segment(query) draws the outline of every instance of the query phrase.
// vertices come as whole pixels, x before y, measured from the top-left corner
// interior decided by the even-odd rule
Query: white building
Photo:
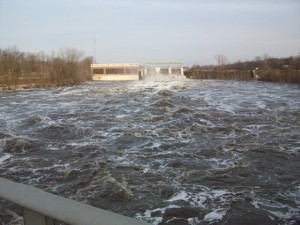
[[[139,68],[139,64],[131,63],[123,63],[121,64],[91,64],[91,68],[92,80],[139,80],[140,78]]]

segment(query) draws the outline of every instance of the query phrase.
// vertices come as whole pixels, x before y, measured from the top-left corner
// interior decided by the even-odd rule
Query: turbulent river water
[[[37,187],[49,192],[101,208],[146,221],[153,225],[164,224],[196,225],[215,224],[300,224],[300,89],[298,85],[275,84],[270,83],[179,79],[170,81],[96,82],[73,87],[27,90],[12,92],[0,92],[0,176],[18,182]],[[0,201],[0,212],[5,210],[6,202]]]

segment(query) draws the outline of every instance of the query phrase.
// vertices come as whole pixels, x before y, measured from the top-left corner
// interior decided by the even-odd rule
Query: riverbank
[[[252,73],[255,79],[259,80],[260,81],[272,82],[287,83],[291,83],[300,84],[300,70],[253,70]]]
[[[70,86],[79,85],[83,83],[77,84],[54,84],[48,83],[50,84],[22,84],[6,86],[0,86],[0,91],[9,91],[20,90],[29,89],[46,88],[65,87]]]
[[[191,70],[183,72],[185,76],[190,79],[197,79],[228,80],[245,80],[243,81],[252,80],[256,80],[268,82],[285,83],[289,83],[300,84],[300,70],[267,70],[269,71],[261,70],[253,70],[241,71],[227,70],[223,71],[211,70]],[[29,79],[25,77],[21,76],[15,85],[11,77],[0,75],[0,91],[25,89],[44,88],[60,87],[78,85],[83,84],[90,79],[81,80],[76,83],[72,82],[72,80],[66,80],[59,82],[51,82],[50,77],[46,77],[37,79]]]
[[[190,79],[208,79],[231,80],[251,80],[255,79],[261,81],[272,82],[287,83],[291,83],[300,84],[300,70],[249,70],[245,71],[227,70],[223,71],[215,70],[190,70],[185,72],[185,76]]]
[[[13,79],[13,76],[9,75],[0,75],[0,91],[25,89],[44,88],[61,87],[79,85],[85,82],[86,81],[90,80],[88,76],[84,78],[76,79],[75,83],[74,80],[70,79],[52,80],[50,75],[48,74],[46,75],[40,75],[30,76],[22,75],[16,80]]]
[[[195,70],[191,70],[189,71],[185,71],[184,75],[188,78],[191,79],[210,79],[229,80],[252,80],[253,78],[251,71],[222,71],[222,72],[214,70],[201,70],[193,71]]]

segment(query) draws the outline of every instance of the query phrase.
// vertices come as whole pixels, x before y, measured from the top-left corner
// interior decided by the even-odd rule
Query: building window
[[[93,74],[104,74],[104,69],[93,69]]]
[[[126,74],[138,74],[138,69],[136,68],[126,68]]]
[[[124,69],[122,68],[107,68],[106,70],[106,74],[124,74]]]

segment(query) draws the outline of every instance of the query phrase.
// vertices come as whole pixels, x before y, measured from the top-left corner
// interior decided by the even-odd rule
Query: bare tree
[[[0,49],[0,72],[1,86],[7,86],[7,89],[13,85],[16,87],[22,82],[22,84],[32,84],[45,86],[58,84],[59,85],[65,85],[78,84],[87,80],[90,79],[90,65],[93,61],[92,57],[87,57],[83,58],[83,52],[80,51],[73,48],[66,49],[62,49],[57,56],[53,53],[49,56],[43,52],[35,53],[24,53],[19,51],[15,48],[10,48],[6,49]]]
[[[270,56],[269,58],[268,54],[264,54],[262,60],[262,67],[267,73],[270,69],[269,60]]]
[[[52,57],[50,64],[51,62],[50,71],[50,79],[53,84],[62,85],[65,83],[66,77],[65,79],[65,74],[67,73],[66,69],[65,62],[62,58],[58,57],[54,57],[53,59]]]
[[[220,73],[221,73],[223,77],[224,74],[225,66],[227,62],[227,57],[225,55],[221,54],[217,55],[215,57],[218,63]]]
[[[14,48],[9,48],[1,51],[0,63],[1,73],[10,78],[7,81],[7,86],[14,85],[16,89],[16,87],[18,84],[19,79],[21,75],[22,69],[22,62],[24,58],[24,53],[20,52],[16,47],[12,47]]]
[[[256,56],[254,59],[255,65],[255,69],[260,67],[262,63],[261,64],[262,58],[260,56]]]
[[[91,78],[91,71],[90,66],[93,62],[94,61],[93,57],[89,56],[87,57],[86,57],[81,61],[80,66],[80,82],[87,81],[85,80],[90,80]]]
[[[66,49],[62,49],[61,54],[66,63],[67,71],[66,76],[68,80],[74,84],[78,84],[79,82],[79,63],[81,60],[83,56],[83,52],[80,51],[73,48],[70,48]]]

